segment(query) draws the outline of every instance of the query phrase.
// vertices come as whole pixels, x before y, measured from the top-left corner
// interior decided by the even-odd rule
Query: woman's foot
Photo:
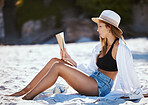
[[[28,96],[25,96],[21,99],[26,100],[32,100],[34,99]]]
[[[20,91],[18,92],[17,92],[13,94],[9,95],[4,95],[7,96],[21,96],[25,94],[25,91]]]

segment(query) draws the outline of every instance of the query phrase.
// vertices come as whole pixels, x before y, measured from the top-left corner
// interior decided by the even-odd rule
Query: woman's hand
[[[68,53],[65,47],[64,50],[64,55],[62,49],[60,51],[61,59],[67,62],[69,62],[76,67],[77,67],[77,64],[71,57]]]
[[[64,55],[61,49],[61,58],[65,61],[71,61],[71,57],[68,53],[65,47],[64,50]]]
[[[60,50],[60,54],[62,61],[63,59],[63,52],[61,48]]]

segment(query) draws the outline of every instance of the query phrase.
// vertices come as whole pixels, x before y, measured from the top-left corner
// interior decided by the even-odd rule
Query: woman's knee
[[[52,63],[53,64],[61,59],[55,57],[51,59],[47,64],[51,64]]]
[[[52,67],[52,68],[55,72],[55,70],[58,71],[62,69],[60,68],[62,68],[64,64],[58,61],[54,63]]]
[[[60,59],[55,57],[50,60],[51,62],[55,62],[59,60]]]

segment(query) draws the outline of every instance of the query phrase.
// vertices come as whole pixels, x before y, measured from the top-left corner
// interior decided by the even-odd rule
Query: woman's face
[[[101,38],[107,38],[109,33],[109,27],[106,27],[106,24],[99,20],[98,24],[98,28],[97,31],[98,31]]]

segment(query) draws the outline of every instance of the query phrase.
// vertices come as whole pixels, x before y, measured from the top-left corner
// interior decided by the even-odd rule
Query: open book
[[[65,52],[64,49],[65,47],[66,49],[65,45],[64,36],[64,32],[62,32],[56,35],[56,36],[59,46],[63,53],[63,56]]]

